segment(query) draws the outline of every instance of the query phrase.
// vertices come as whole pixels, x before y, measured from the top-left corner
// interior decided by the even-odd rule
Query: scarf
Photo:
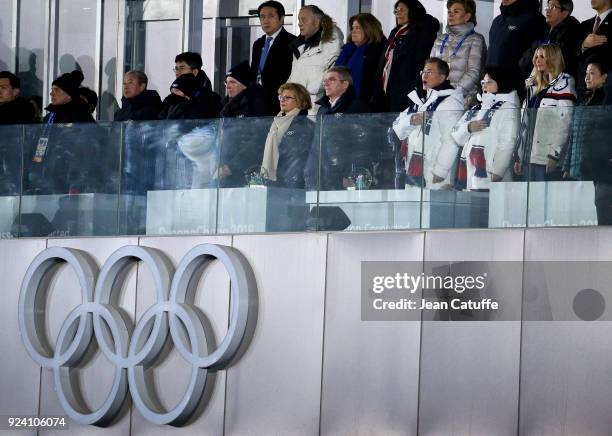
[[[279,146],[285,134],[289,128],[293,120],[301,111],[297,107],[284,115],[281,111],[274,119],[267,137],[266,139],[262,164],[261,173],[267,180],[277,181],[277,169],[279,158]]]
[[[392,64],[394,50],[397,44],[398,39],[402,36],[407,33],[409,29],[409,25],[407,24],[403,26],[389,39],[387,48],[385,52],[385,62],[383,70],[382,78],[382,82],[383,88],[386,91],[387,86]]]
[[[349,43],[344,47],[337,60],[335,65],[342,65],[347,67],[350,69],[354,88],[357,96],[361,96],[361,87],[365,52],[367,48],[368,44],[364,44],[358,47],[353,43]]]

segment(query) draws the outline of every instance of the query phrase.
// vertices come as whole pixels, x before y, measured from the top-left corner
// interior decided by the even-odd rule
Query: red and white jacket
[[[535,125],[531,147],[529,163],[533,164],[546,165],[549,158],[558,159],[567,143],[573,116],[573,110],[576,100],[575,82],[572,76],[566,73],[561,73],[549,84],[537,109]],[[534,95],[536,86],[528,86],[528,96]],[[536,109],[527,109],[527,98],[523,106],[523,110],[532,111]],[[521,157],[525,153],[520,153]]]

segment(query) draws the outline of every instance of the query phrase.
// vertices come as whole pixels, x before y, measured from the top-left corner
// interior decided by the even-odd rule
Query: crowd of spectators
[[[484,36],[476,32],[477,13],[475,0],[447,0],[448,20],[445,28],[416,0],[398,0],[393,7],[396,25],[386,38],[379,20],[367,12],[350,17],[347,40],[332,18],[315,5],[302,6],[298,14],[299,36],[294,36],[284,29],[285,8],[277,1],[264,1],[257,10],[264,35],[253,43],[251,59],[238,62],[225,75],[225,98],[214,92],[198,53],[184,52],[175,57],[176,77],[163,101],[156,91],[147,89],[148,77],[141,71],[129,71],[124,76],[122,105],[115,115],[115,121],[188,120],[223,118],[221,151],[214,157],[209,144],[222,133],[196,126],[175,129],[175,146],[201,170],[200,186],[213,182],[225,186],[241,186],[248,182],[248,174],[255,165],[265,183],[287,187],[355,188],[354,168],[373,169],[373,163],[392,162],[393,181],[371,177],[379,187],[413,185],[430,189],[488,190],[491,183],[513,180],[546,181],[590,178],[595,181],[599,221],[612,222],[612,151],[593,137],[592,121],[580,107],[610,104],[612,45],[610,39],[612,0],[590,0],[596,16],[581,23],[572,16],[573,0],[548,0],[543,16],[538,0],[501,0],[500,13],[492,22],[486,47]],[[79,190],[73,173],[88,151],[64,150],[79,130],[59,129],[61,124],[92,122],[98,98],[93,91],[80,86],[84,76],[78,71],[59,76],[52,84],[51,97],[31,159],[25,156],[31,185],[59,172],[67,178],[55,191]],[[126,129],[123,162],[127,189],[139,193],[157,185],[157,176],[152,166],[133,164],[147,154],[151,135],[146,124]],[[0,124],[25,124],[39,121],[34,106],[20,96],[19,78],[6,71],[0,73]],[[399,113],[387,135],[366,128],[356,115],[337,121],[341,115],[374,113]],[[275,116],[263,130],[258,122],[250,130],[231,119]],[[53,153],[62,146],[63,154]]]

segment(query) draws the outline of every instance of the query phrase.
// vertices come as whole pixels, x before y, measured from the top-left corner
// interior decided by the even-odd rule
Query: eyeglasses
[[[278,100],[282,102],[283,101],[292,100],[296,100],[296,98],[295,97],[279,95],[278,98]]]
[[[560,10],[560,11],[564,9],[561,6],[552,4],[548,4],[545,6],[545,10],[548,11],[550,11],[556,9]]]
[[[398,7],[393,10],[394,14],[399,14],[405,12],[409,11],[407,10],[409,9],[405,8]]]
[[[490,84],[496,83],[492,80],[481,80],[480,83],[482,87],[484,87]]]
[[[190,67],[186,66],[176,67],[176,66],[172,68],[172,71],[176,73],[179,72],[191,72],[192,70]]]
[[[428,70],[423,70],[418,73],[422,76],[426,76],[439,75],[440,73],[436,71]]]

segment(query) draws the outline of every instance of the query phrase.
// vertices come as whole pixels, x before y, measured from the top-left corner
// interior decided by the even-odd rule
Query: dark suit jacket
[[[612,59],[612,13],[609,13],[600,25],[596,34],[607,36],[608,40],[605,44],[582,51],[581,46],[582,42],[592,31],[595,21],[595,17],[585,21],[580,24],[580,38],[577,49],[579,53],[578,62],[578,70],[576,80],[576,84],[579,98],[583,97],[585,89],[584,77],[586,68],[590,59],[594,58],[598,58],[608,62]]]
[[[293,53],[288,44],[297,38],[282,28],[280,32],[273,42],[267,57],[265,66],[261,74],[262,85],[266,93],[268,109],[267,112],[270,115],[276,115],[280,110],[278,99],[278,88],[286,82],[291,73],[293,57]],[[259,72],[259,64],[261,55],[267,35],[263,35],[253,43],[251,69],[256,76]]]

